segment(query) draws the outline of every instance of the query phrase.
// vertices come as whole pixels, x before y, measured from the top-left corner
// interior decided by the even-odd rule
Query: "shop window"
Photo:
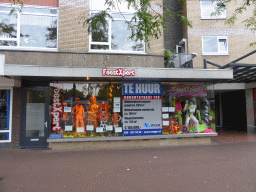
[[[201,19],[226,19],[226,4],[224,2],[220,1],[205,0],[201,0],[200,2],[201,8]]]
[[[58,15],[58,9],[51,7],[25,6],[22,8],[22,12],[19,12],[18,6],[12,6],[9,4],[0,4],[0,48],[14,48],[27,49],[36,48],[41,50],[46,49],[57,49],[57,37]],[[14,13],[10,14],[10,12],[14,7]]]
[[[10,121],[10,90],[0,90],[0,143],[3,142],[9,142],[11,141],[11,137],[10,132],[11,134]]]
[[[228,44],[227,37],[225,36],[203,36],[202,39],[203,56],[204,55],[228,55]]]
[[[50,138],[62,137],[66,138],[83,137],[123,136],[122,121],[121,99],[122,95],[122,83],[108,83],[50,83],[52,95],[50,110],[51,124],[50,129]]]
[[[93,51],[117,52],[128,52],[145,53],[145,42],[136,42],[128,38],[133,34],[129,28],[129,25],[127,21],[131,21],[135,11],[131,6],[128,10],[128,7],[127,3],[123,2],[116,7],[116,9],[110,10],[108,6],[105,4],[105,0],[101,0],[99,1],[91,1],[91,16],[93,16],[101,11],[106,10],[110,16],[107,20],[106,29],[101,26],[96,30],[92,31],[90,38],[90,50]],[[132,22],[131,24],[133,25],[136,23]]]
[[[215,123],[214,100],[208,98],[207,93],[207,89],[206,85],[174,85],[167,83],[163,83],[162,86],[163,91],[162,100],[162,113],[163,125],[162,130],[163,134],[171,134],[194,133],[211,133],[216,132]]]
[[[49,138],[56,138],[96,137],[129,136],[144,135],[178,134],[193,133],[215,133],[215,125],[214,94],[212,89],[207,90],[207,85],[188,85],[178,84],[174,85],[170,83],[126,82],[120,83],[110,82],[86,83],[51,83],[51,101],[49,114],[51,119],[50,133]]]

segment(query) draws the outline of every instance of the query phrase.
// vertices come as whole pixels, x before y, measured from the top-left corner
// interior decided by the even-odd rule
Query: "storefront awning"
[[[218,67],[220,69],[232,69],[233,71],[233,79],[228,80],[221,82],[224,83],[246,83],[255,82],[256,80],[256,64],[240,63],[236,63],[239,61],[255,53],[256,53],[256,50],[253,51],[229,63],[223,66],[207,60],[205,58],[204,61],[204,67],[206,70],[208,64]]]
[[[124,76],[126,77],[112,75],[106,76],[103,75],[103,68],[95,68],[73,67],[64,67],[32,66],[24,65],[4,64],[4,76],[12,76],[35,77],[44,77],[54,79],[63,79],[67,78],[71,79],[78,78],[80,79],[85,78],[85,80],[123,80],[144,80],[167,81],[190,81],[215,82],[219,82],[225,80],[229,80],[233,78],[233,69],[210,69],[176,68],[135,68],[122,68],[124,70],[135,70],[135,76]],[[109,70],[116,70],[121,68],[116,67],[108,67]]]

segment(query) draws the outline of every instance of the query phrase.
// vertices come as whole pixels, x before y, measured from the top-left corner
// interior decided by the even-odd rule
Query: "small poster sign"
[[[87,125],[86,128],[87,131],[93,131],[93,125]]]

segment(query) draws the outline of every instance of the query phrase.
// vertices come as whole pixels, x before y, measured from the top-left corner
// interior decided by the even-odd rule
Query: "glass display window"
[[[51,123],[50,138],[56,138],[93,137],[116,136],[122,136],[122,113],[121,107],[122,87],[122,83],[106,82],[102,82],[98,83],[92,82],[90,83],[50,83],[51,95],[50,115]]]
[[[10,117],[10,90],[1,90],[0,88],[0,143],[3,142],[10,142],[11,140],[11,134]]]
[[[162,134],[172,134],[195,133],[212,133],[216,131],[215,124],[215,118],[214,99],[209,98],[207,92],[207,85],[186,85],[165,83],[161,85],[163,90],[162,101],[162,117],[163,121]]]

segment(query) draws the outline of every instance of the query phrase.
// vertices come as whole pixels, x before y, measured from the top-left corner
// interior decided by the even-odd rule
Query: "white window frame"
[[[210,2],[212,2],[212,4],[214,7],[215,8],[217,7],[217,3],[225,3],[221,1],[204,0],[200,0],[200,5],[201,15],[201,19],[226,19],[226,9],[223,11],[221,15],[217,15],[213,16],[209,15],[211,16],[207,16],[203,15],[203,11],[205,7],[203,7],[202,2],[207,2],[205,1]],[[226,3],[225,4],[226,6]]]
[[[43,6],[25,5],[22,7],[27,8],[25,7],[30,8],[28,7],[40,9],[41,8],[57,9],[57,16],[54,14],[33,13],[29,12],[24,12],[20,13],[18,10],[16,14],[18,15],[17,20],[17,38],[1,38],[0,36],[0,40],[12,40],[17,41],[17,46],[0,46],[0,49],[6,49],[27,50],[31,50],[50,51],[58,51],[58,30],[59,14],[59,10],[57,7]],[[34,15],[41,16],[39,15],[46,16],[53,16],[57,17],[57,46],[56,48],[38,47],[30,47],[20,46],[20,15],[22,14],[27,15]],[[0,3],[1,6],[3,6],[11,8],[18,8],[18,5],[14,5],[5,3]],[[0,13],[9,13],[9,11],[0,11]]]
[[[12,116],[13,100],[13,88],[9,87],[6,87],[2,88],[1,86],[0,90],[10,90],[10,106],[9,121],[9,130],[0,130],[0,133],[9,133],[9,140],[0,140],[0,143],[10,143],[12,140]]]
[[[108,29],[108,42],[93,42],[92,39],[92,34],[89,34],[89,52],[98,52],[115,53],[123,53],[140,54],[146,54],[146,43],[144,42],[143,41],[144,47],[143,51],[139,51],[121,50],[111,50],[111,41],[112,25],[112,21],[111,19],[107,19],[109,28]],[[92,44],[97,45],[108,45],[109,47],[109,49],[107,50],[101,50],[91,49],[91,46]],[[92,3],[93,0],[91,0],[91,7],[90,16],[102,10],[93,10]],[[131,11],[129,8],[129,12],[122,12],[123,15],[129,14],[130,15],[134,13],[134,11],[131,7]],[[125,21],[125,19],[123,18],[115,18],[114,21]],[[111,15],[112,14],[119,12],[112,11],[108,11],[107,13]],[[139,0],[136,1],[139,2]]]
[[[203,55],[229,55],[228,50],[228,37],[226,36],[202,36],[202,51]],[[204,49],[204,37],[216,37],[217,39],[218,48],[218,52],[205,52]],[[227,47],[227,51],[220,51],[219,43],[219,39],[220,41],[221,39],[225,39],[226,41]]]

